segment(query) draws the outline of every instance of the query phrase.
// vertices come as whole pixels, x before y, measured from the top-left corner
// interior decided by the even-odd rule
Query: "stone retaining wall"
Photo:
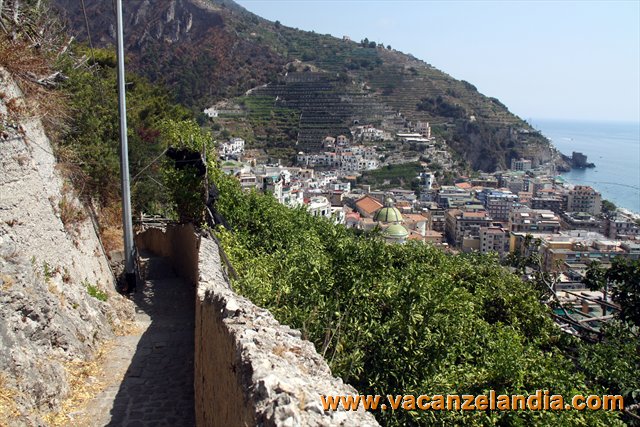
[[[367,412],[323,411],[320,398],[322,394],[355,395],[358,391],[332,375],[328,366],[309,341],[302,340],[300,332],[278,323],[268,311],[258,307],[231,290],[222,268],[217,244],[209,238],[199,238],[190,227],[183,226],[169,226],[166,231],[149,229],[137,239],[140,245],[161,255],[170,257],[175,265],[187,266],[197,258],[198,285],[196,301],[195,344],[195,370],[194,375],[196,418],[198,426],[349,426],[378,426],[374,417]],[[181,242],[172,248],[170,242],[174,238]]]
[[[193,226],[189,224],[183,225],[170,225],[166,229],[154,228],[150,228],[144,232],[136,235],[135,240],[136,247],[139,252],[146,250],[152,251],[155,255],[169,258],[176,273],[191,284],[195,286],[198,280],[198,249],[200,240],[196,235]]]

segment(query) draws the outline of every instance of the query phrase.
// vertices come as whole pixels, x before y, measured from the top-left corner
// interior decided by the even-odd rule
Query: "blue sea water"
[[[618,206],[640,214],[640,123],[588,122],[549,120],[531,120],[531,124],[551,140],[555,147],[565,154],[570,156],[573,151],[581,152],[588,156],[588,161],[596,164],[595,168],[579,170],[575,169],[562,175],[569,183],[589,185],[601,192],[603,198],[611,201]]]

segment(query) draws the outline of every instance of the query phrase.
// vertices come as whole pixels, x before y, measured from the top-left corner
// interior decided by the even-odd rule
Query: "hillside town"
[[[428,123],[419,123],[415,132],[390,134],[372,126],[356,126],[350,135],[326,136],[322,142],[323,151],[312,153],[298,152],[295,167],[276,164],[258,164],[257,160],[245,155],[245,145],[242,139],[234,138],[219,145],[223,171],[239,180],[243,189],[270,193],[281,203],[292,208],[305,206],[312,215],[325,217],[346,227],[367,231],[379,231],[387,242],[400,244],[413,240],[440,247],[447,251],[493,253],[500,257],[537,255],[541,261],[540,270],[557,278],[553,288],[566,300],[576,299],[572,292],[581,291],[583,296],[588,293],[582,280],[590,263],[595,260],[607,267],[616,256],[634,260],[640,259],[640,221],[637,215],[622,210],[610,209],[596,190],[589,186],[571,185],[555,174],[553,164],[534,165],[530,159],[513,159],[509,170],[461,176],[451,185],[440,184],[429,163],[421,162],[422,171],[415,176],[419,189],[395,188],[379,189],[357,183],[362,173],[386,167],[389,162],[373,143],[394,140],[399,143],[426,143],[425,154],[446,168],[451,167],[449,154],[441,142],[437,149]],[[597,299],[602,296],[594,294],[584,310],[598,311]]]

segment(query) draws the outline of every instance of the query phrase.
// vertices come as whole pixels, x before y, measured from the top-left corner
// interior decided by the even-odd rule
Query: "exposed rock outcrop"
[[[562,154],[563,159],[571,168],[576,169],[595,168],[595,164],[587,161],[587,156],[580,152],[573,151],[571,156],[569,156]]]
[[[0,68],[0,356],[0,373],[3,377],[2,386],[15,391],[15,409],[20,415],[10,419],[0,419],[1,425],[43,425],[42,414],[59,409],[60,402],[69,392],[69,379],[65,367],[69,362],[90,360],[103,341],[133,315],[131,303],[116,292],[111,271],[89,216],[59,172],[53,150],[38,117],[28,115],[20,90],[5,70]]]

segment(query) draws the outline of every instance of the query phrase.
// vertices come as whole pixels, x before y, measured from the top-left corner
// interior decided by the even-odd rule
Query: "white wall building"
[[[219,147],[219,152],[221,157],[225,158],[229,156],[236,155],[240,155],[244,153],[245,141],[241,138],[233,138],[228,141],[221,143]]]
[[[313,216],[321,216],[325,217],[330,218],[332,212],[331,205],[329,201],[326,197],[320,196],[310,198],[307,208],[308,210]]]
[[[213,107],[211,107],[206,109],[202,112],[206,115],[211,118],[217,118],[219,115],[219,111]]]

